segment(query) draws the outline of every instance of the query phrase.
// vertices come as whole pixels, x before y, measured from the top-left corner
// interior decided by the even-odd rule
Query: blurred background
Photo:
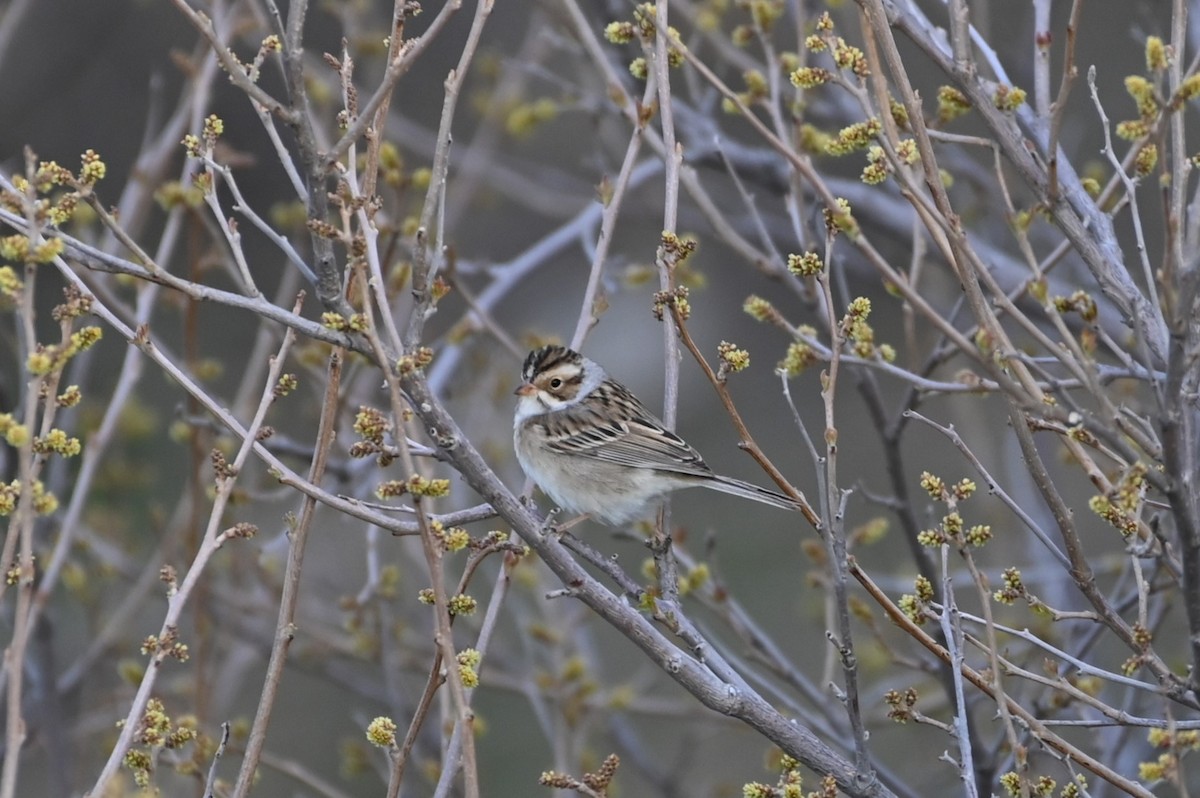
[[[551,0],[502,0],[491,13],[456,113],[444,218],[452,290],[427,328],[436,356],[429,378],[473,442],[513,490],[525,481],[511,453],[511,420],[522,352],[547,340],[569,341],[578,320],[603,208],[596,196],[617,174],[631,133],[562,5]],[[165,562],[184,572],[207,518],[210,449],[231,443],[178,386],[150,366],[125,400],[57,584],[53,585],[26,664],[28,736],[18,795],[78,796],[94,782],[145,665],[138,644],[160,626],[166,598],[156,573]],[[581,774],[614,750],[622,755],[618,795],[738,796],[745,781],[772,781],[769,746],[750,730],[698,706],[624,639],[569,599],[546,600],[556,583],[529,560],[518,567],[477,698],[480,767],[487,795],[541,795],[537,775],[552,768]],[[188,174],[182,146],[158,138],[195,89],[207,48],[173,2],[162,0],[15,0],[0,7],[0,166],[7,177],[25,172],[25,150],[74,168],[87,148],[100,153],[109,168],[97,192],[150,253],[168,225],[163,187]],[[425,680],[431,648],[429,616],[414,599],[424,586],[420,545],[323,510],[308,549],[298,625],[255,795],[382,795],[388,764],[363,735],[372,717],[391,714],[403,729]],[[817,366],[789,380],[794,416],[775,370],[794,339],[742,311],[747,296],[765,296],[792,325],[811,324],[828,343],[828,320],[811,285],[788,277],[780,259],[756,262],[714,230],[712,212],[768,256],[821,248],[821,207],[804,188],[796,200],[787,165],[687,67],[672,73],[684,160],[715,206],[709,211],[685,195],[678,226],[700,244],[678,281],[691,289],[691,332],[711,363],[722,340],[748,349],[752,366],[729,383],[751,433],[787,478],[816,502],[817,468],[804,434],[822,446],[825,421]],[[810,528],[772,508],[701,490],[676,495],[671,507],[684,562],[706,562],[719,593],[692,604],[696,620],[765,686],[767,697],[806,719],[829,744],[846,751],[842,714],[827,685],[841,676],[831,644],[824,550]],[[230,543],[215,558],[180,630],[194,656],[166,666],[157,691],[175,718],[191,714],[210,743],[160,755],[154,778],[163,795],[200,795],[220,722],[234,722],[234,751],[218,766],[225,779],[236,773],[238,732],[252,718],[273,633],[287,543],[285,514],[299,503],[254,463],[229,517],[260,525],[256,539]],[[875,409],[893,426],[905,404],[957,431],[1006,493],[1040,523],[1054,526],[1022,463],[1003,402],[993,397],[910,393],[910,383],[866,369],[845,372],[836,402],[846,529],[858,533],[854,556],[894,596],[911,589],[917,570],[893,511],[898,500]],[[648,143],[635,169],[603,271],[601,316],[582,349],[657,410],[664,395],[663,325],[653,317],[654,254],[663,228],[663,163]],[[403,271],[441,114],[445,76],[458,61],[475,6],[468,2],[396,86],[386,133],[398,160],[380,193],[395,242],[388,268]],[[245,369],[281,333],[252,314],[160,292],[149,325],[170,356],[236,413],[253,407],[263,374]],[[916,684],[928,691],[927,715],[945,716],[947,700],[929,666],[905,668],[899,633],[877,617],[857,640],[866,709],[881,767],[902,774],[913,794],[952,794],[957,772],[935,761],[950,739],[934,728],[889,725],[882,693]],[[918,525],[934,524],[944,511],[918,494],[921,472],[980,480],[971,523],[992,523],[996,539],[982,558],[994,581],[1013,562],[1044,600],[1069,611],[1083,602],[945,436],[913,421],[902,433],[903,475]],[[956,279],[934,252],[913,256],[915,219],[895,184],[864,186],[862,155],[815,158],[829,185],[851,200],[861,227],[896,268],[922,268],[922,294],[961,329],[969,328]],[[226,121],[217,159],[231,166],[246,201],[308,254],[295,194],[247,97],[218,72],[198,105]],[[327,144],[334,139],[338,84],[320,54],[352,52],[363,98],[379,83],[391,6],[378,0],[330,0],[311,4],[306,34],[310,94]],[[1081,74],[1095,64],[1100,98],[1114,121],[1134,114],[1123,77],[1145,71],[1145,37],[1170,35],[1167,3],[1100,0],[1088,4],[1075,44]],[[964,144],[944,152],[954,207],[1001,284],[1013,290],[1029,279],[999,198],[992,151]],[[868,296],[876,340],[894,345],[902,368],[919,368],[938,339],[849,245],[835,250],[837,304]],[[684,353],[677,428],[716,471],[767,486],[697,365]],[[762,68],[763,50],[733,45],[731,32],[751,19],[746,2],[673,2],[687,45],[740,91],[746,69]],[[1034,3],[970,2],[971,19],[1014,85],[1032,89]],[[387,404],[378,373],[351,357],[330,492],[370,498],[374,485],[396,474],[347,457],[354,409]],[[293,357],[302,387],[268,418],[305,471],[322,395],[324,345],[301,340]],[[210,215],[202,206],[185,212],[179,241],[160,265],[186,279],[237,291]],[[63,416],[82,438],[97,427],[126,356],[127,344],[110,331],[66,376],[90,397]],[[1044,451],[1092,544],[1095,567],[1107,586],[1120,578],[1124,543],[1086,508],[1091,486],[1050,441]],[[259,286],[281,306],[306,287],[305,316],[320,316],[314,292],[267,238],[243,221],[243,244]],[[1102,129],[1081,77],[1065,111],[1060,142],[1081,175],[1104,170]],[[267,29],[264,3],[200,3],[239,56],[249,61]],[[0,413],[25,402],[23,332],[11,305],[0,319]],[[846,96],[830,89],[782,106],[829,133],[862,117]],[[638,529],[617,532],[589,522],[580,534],[640,579],[647,554]],[[794,53],[826,3],[782,2],[775,46]],[[439,763],[437,723],[422,738],[402,795],[431,795]],[[37,280],[38,340],[55,341],[62,280],[47,268]],[[938,86],[948,81],[909,40],[901,41],[909,72],[932,117]],[[1110,729],[1100,746],[1124,772],[1151,754]],[[1051,293],[1067,293],[1092,279],[1070,252],[1050,277]],[[600,1],[579,6],[594,31],[632,14],[629,4]],[[1070,3],[1051,4],[1053,85],[1056,89]],[[626,68],[640,47],[605,43],[605,54],[630,93],[644,91]],[[130,255],[91,218],[79,219],[71,232],[125,258]],[[746,642],[746,618],[794,670],[783,674]],[[829,3],[841,36],[862,41],[855,4]],[[130,307],[145,288],[117,277],[92,275]],[[50,472],[67,504],[77,463],[53,464]],[[1129,652],[1101,640],[1092,656],[1114,669]],[[1029,237],[1043,254],[1059,240],[1054,227],[1034,224]],[[279,61],[268,59],[260,86],[283,98]],[[1004,166],[1015,206],[1028,207],[1034,195]],[[442,7],[430,1],[405,32],[418,37]],[[924,373],[953,382],[965,364],[952,358]],[[46,555],[62,531],[52,517],[37,529]],[[948,128],[958,135],[987,136],[979,121],[968,116]],[[474,595],[483,602],[500,563],[486,562]],[[1146,407],[1138,389],[1118,386],[1113,393],[1135,410]],[[868,373],[883,403],[874,409],[856,385]],[[1102,303],[1103,324],[1124,341],[1122,320]],[[450,507],[479,501],[457,480]],[[943,3],[912,4],[943,25]],[[3,478],[15,477],[15,456],[4,446]],[[984,737],[999,736],[990,713],[979,714]],[[7,596],[0,634],[10,634],[13,598]],[[1019,607],[1009,620],[1018,627],[1039,622]],[[469,645],[478,619],[464,618],[461,645]],[[914,756],[928,758],[921,776],[908,771]],[[1127,216],[1118,231],[1132,242]]]

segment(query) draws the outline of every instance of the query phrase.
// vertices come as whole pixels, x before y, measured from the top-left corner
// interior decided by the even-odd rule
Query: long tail
[[[699,483],[705,487],[791,511],[800,511],[802,507],[801,503],[789,497],[744,481],[722,476],[716,476],[715,480],[709,480]]]

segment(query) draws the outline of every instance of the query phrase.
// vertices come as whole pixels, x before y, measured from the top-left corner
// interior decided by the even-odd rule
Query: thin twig
[[[215,787],[217,775],[217,767],[220,760],[224,754],[230,735],[231,724],[227,721],[221,723],[221,734],[219,743],[213,755],[212,760],[206,780],[204,791],[204,798],[215,798]]]
[[[256,713],[246,743],[246,749],[236,784],[231,794],[236,798],[245,798],[253,784],[260,756],[266,741],[266,735],[290,645],[295,635],[295,619],[303,561],[317,506],[315,499],[306,496],[297,520],[289,535],[290,543],[273,642]],[[336,350],[330,355],[326,376],[326,387],[318,429],[314,442],[314,453],[308,475],[308,482],[317,485],[321,483],[336,431],[336,421],[340,407],[339,394],[343,354],[342,350]]]
[[[178,624],[184,608],[212,556],[229,537],[229,530],[222,531],[220,525],[238,475],[254,447],[256,436],[274,399],[276,387],[288,352],[296,335],[289,330],[265,378],[262,395],[254,417],[249,424],[236,455],[227,469],[217,475],[216,493],[201,543],[183,579],[168,598],[168,605],[157,640],[121,730],[119,738],[91,791],[91,795],[103,795],[106,786],[115,774],[141,725],[140,718],[150,697],[162,665],[173,653],[172,643],[177,637]],[[298,312],[302,295],[293,312]]]
[[[1154,798],[1152,793],[1140,785],[1126,778],[1049,730],[1041,721],[1011,698],[1005,697],[1009,711],[1022,720],[1032,734],[1047,747],[1067,757],[1115,787],[1139,798]],[[891,600],[857,564],[851,563],[850,572],[863,586],[895,624],[934,655],[946,662],[954,662],[954,657],[902,611]],[[959,673],[975,687],[990,696],[994,697],[989,679],[965,664],[960,664]]]

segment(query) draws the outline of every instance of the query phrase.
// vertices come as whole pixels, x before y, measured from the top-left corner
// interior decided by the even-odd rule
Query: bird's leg
[[[591,513],[584,513],[573,518],[564,523],[555,525],[552,531],[557,537],[561,539],[563,535],[576,526],[591,517]]]
[[[562,536],[578,524],[591,517],[590,514],[583,514],[575,517],[562,524],[558,524],[554,523],[555,517],[561,512],[561,508],[554,508],[547,513],[543,520],[539,531],[541,535],[551,534],[561,540]]]

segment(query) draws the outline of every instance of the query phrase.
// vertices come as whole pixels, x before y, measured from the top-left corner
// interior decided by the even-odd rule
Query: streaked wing
[[[547,448],[559,453],[593,458],[636,468],[643,468],[701,477],[711,476],[712,472],[695,450],[679,437],[669,430],[624,387],[608,380],[595,390],[583,403],[538,418],[533,422],[542,428]]]

